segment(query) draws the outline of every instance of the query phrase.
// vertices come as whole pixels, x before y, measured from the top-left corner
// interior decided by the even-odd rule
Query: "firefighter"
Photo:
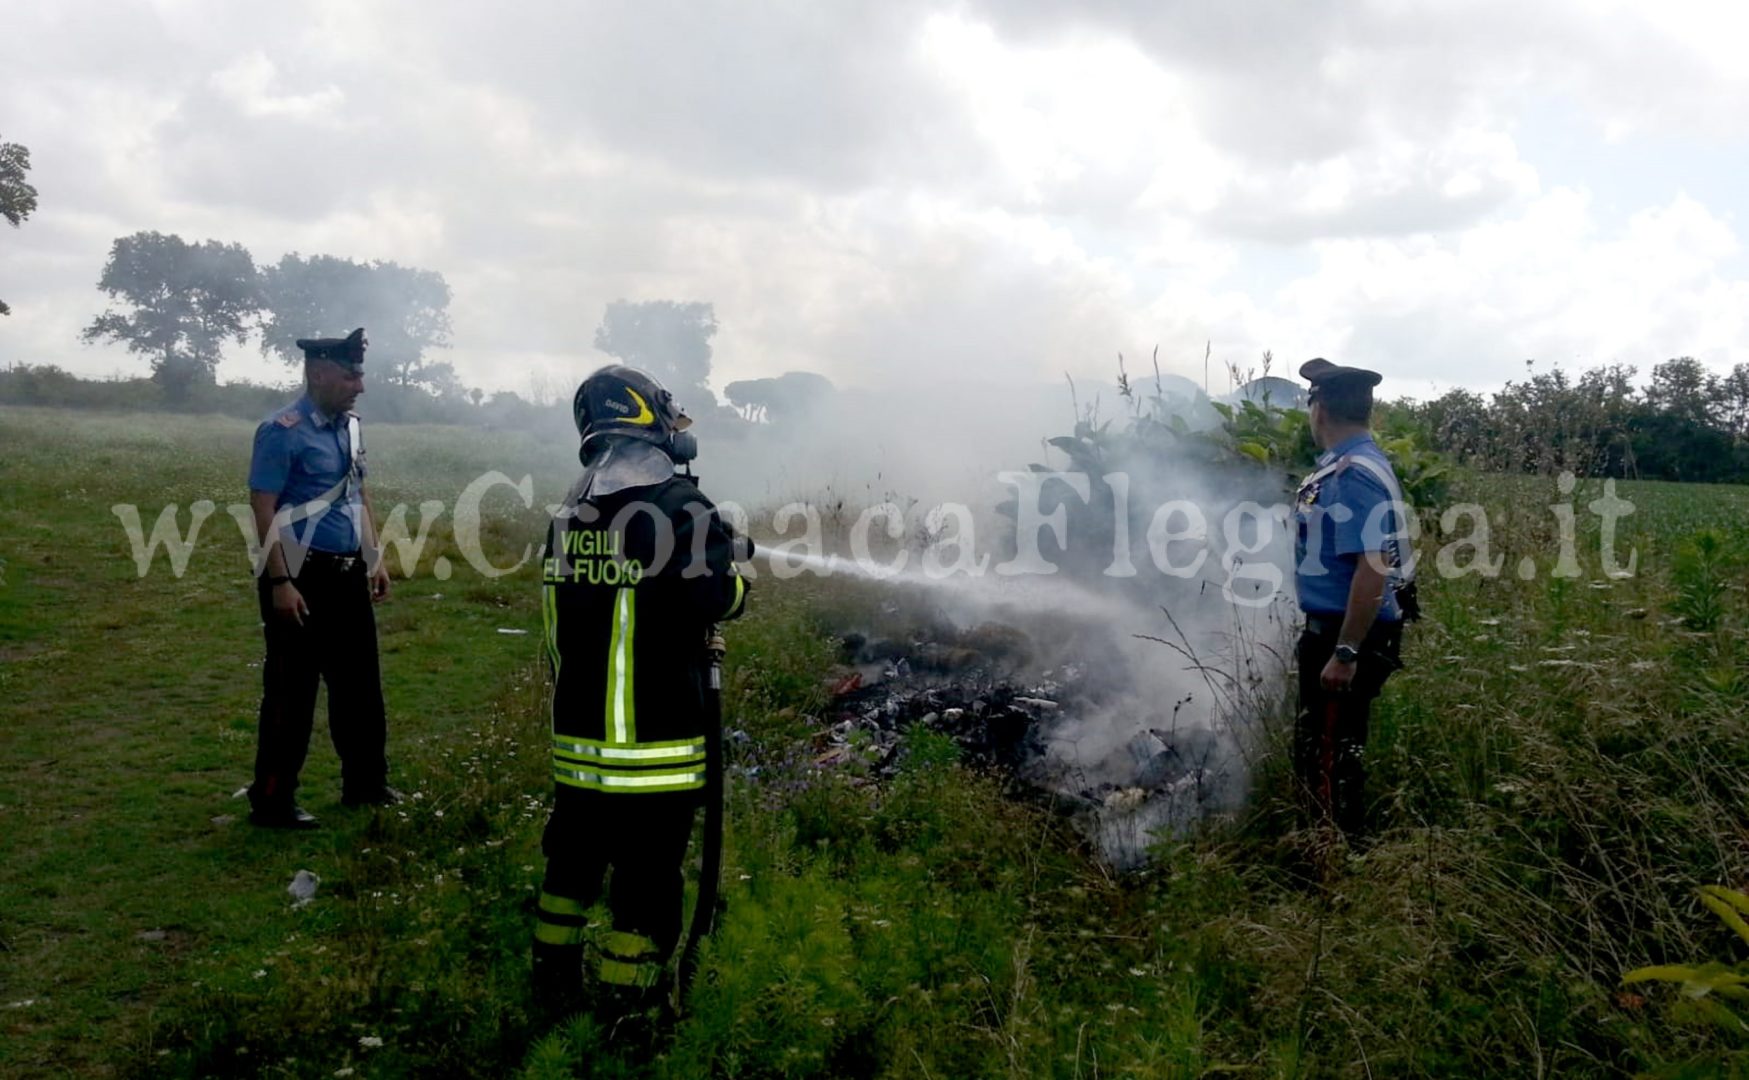
[[[1296,499],[1296,588],[1305,623],[1297,648],[1299,701],[1293,744],[1296,776],[1319,817],[1353,837],[1364,823],[1364,754],[1371,703],[1398,666],[1403,622],[1416,616],[1410,514],[1390,462],[1371,436],[1369,425],[1377,373],[1316,358],[1301,366],[1300,373],[1310,384],[1308,407],[1313,437],[1322,452],[1315,469],[1300,485]]]
[[[680,935],[683,898],[682,864],[706,784],[706,641],[714,624],[741,615],[747,586],[735,566],[736,538],[689,475],[675,472],[697,454],[690,421],[659,382],[637,369],[615,365],[596,371],[581,384],[572,403],[584,471],[553,520],[543,555],[543,606],[546,644],[553,678],[551,751],[556,801],[542,841],[546,864],[534,935],[532,972],[540,1006],[559,1014],[580,997],[585,942],[594,946],[597,978],[620,1012],[650,1004]],[[588,928],[585,913],[600,899],[608,869],[611,928]]]

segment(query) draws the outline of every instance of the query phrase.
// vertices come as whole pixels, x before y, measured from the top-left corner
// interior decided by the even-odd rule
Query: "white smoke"
[[[1043,558],[1063,563],[1054,574],[1015,572],[1014,523],[991,510],[1016,489],[997,478],[1033,463],[1067,467],[1042,441],[1070,430],[1074,416],[1067,387],[1050,393],[1008,395],[1009,411],[975,407],[976,399],[902,394],[859,398],[851,416],[842,410],[724,451],[749,464],[777,449],[766,469],[738,466],[706,491],[756,492],[751,526],[762,544],[792,540],[788,554],[759,560],[755,573],[776,577],[801,571],[866,579],[919,599],[960,631],[992,623],[1021,632],[1031,642],[1032,662],[1016,678],[1064,700],[1040,722],[1045,753],[1026,770],[1033,783],[1086,806],[1086,829],[1109,863],[1136,866],[1156,838],[1201,818],[1236,811],[1248,790],[1249,766],[1258,748],[1258,716],[1279,698],[1292,616],[1291,537],[1282,501],[1283,477],[1260,476],[1243,490],[1182,460],[1125,463],[1129,477],[1131,522],[1077,536],[1084,519],[1069,515],[1063,554],[1046,531]],[[923,557],[932,543],[950,547],[955,541],[918,528],[942,502],[965,508],[982,573],[931,573]],[[1146,534],[1154,509],[1175,499],[1192,504],[1208,524],[1204,540],[1176,542],[1165,561],[1181,568],[1206,552],[1193,577],[1162,573]],[[899,540],[890,539],[881,520],[870,530],[879,558],[857,560],[843,531],[867,506],[895,502],[905,519]],[[813,551],[792,522],[785,537],[771,532],[777,501],[823,499],[823,515],[839,526],[821,528]],[[1114,533],[1128,530],[1128,559],[1115,549]]]

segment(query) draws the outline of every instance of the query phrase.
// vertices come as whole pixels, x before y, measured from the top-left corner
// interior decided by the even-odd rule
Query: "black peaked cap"
[[[1379,373],[1365,369],[1340,365],[1323,358],[1313,358],[1299,368],[1299,375],[1316,387],[1343,383],[1371,388],[1383,381]]]
[[[295,345],[304,352],[306,360],[326,359],[349,367],[355,371],[362,371],[368,341],[364,330],[361,326],[344,338],[297,339]]]

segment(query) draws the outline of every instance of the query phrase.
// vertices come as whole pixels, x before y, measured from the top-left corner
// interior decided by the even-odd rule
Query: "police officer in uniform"
[[[658,381],[636,369],[616,365],[599,369],[580,385],[573,402],[584,470],[552,524],[543,554],[543,606],[546,642],[554,681],[551,748],[556,802],[542,841],[546,862],[533,945],[535,994],[555,1015],[578,1003],[586,939],[596,947],[597,981],[611,991],[605,1007],[629,1012],[650,1003],[681,932],[683,885],[682,865],[706,781],[706,638],[713,624],[741,615],[747,588],[735,565],[736,539],[689,475],[675,472],[697,454],[689,420]],[[609,867],[611,927],[588,933],[585,914],[600,897]]]
[[[1369,433],[1373,389],[1381,375],[1317,358],[1301,366],[1300,375],[1311,383],[1308,407],[1313,436],[1323,453],[1296,496],[1296,588],[1305,623],[1297,648],[1299,699],[1293,746],[1295,774],[1318,815],[1353,836],[1364,822],[1364,754],[1371,703],[1398,666],[1403,620],[1415,615],[1409,514],[1391,464]]]
[[[305,355],[306,394],[264,420],[257,429],[249,476],[250,500],[265,559],[258,568],[258,601],[267,639],[254,780],[249,789],[252,823],[268,827],[305,829],[317,827],[316,818],[296,805],[295,792],[308,749],[319,679],[328,683],[330,732],[342,765],[344,805],[391,805],[401,797],[386,781],[386,718],[380,680],[373,602],[388,598],[391,580],[379,557],[377,537],[364,481],[367,471],[358,418],[350,411],[363,389],[366,338],[362,327],[345,338],[297,340]]]

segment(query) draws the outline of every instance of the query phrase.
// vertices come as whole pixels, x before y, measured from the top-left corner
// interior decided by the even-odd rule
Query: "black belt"
[[[360,553],[339,554],[315,550],[309,550],[305,555],[305,567],[340,573],[350,572],[356,565],[361,565],[364,561]]]
[[[1307,613],[1305,617],[1305,631],[1316,636],[1335,636],[1339,634],[1344,620],[1344,616],[1330,616]]]
[[[1306,631],[1316,636],[1336,637],[1340,634],[1345,617],[1338,615],[1326,615],[1307,613],[1304,616],[1304,626]],[[1381,627],[1388,629],[1397,626],[1396,622],[1375,621],[1373,627],[1368,636],[1379,631]]]

